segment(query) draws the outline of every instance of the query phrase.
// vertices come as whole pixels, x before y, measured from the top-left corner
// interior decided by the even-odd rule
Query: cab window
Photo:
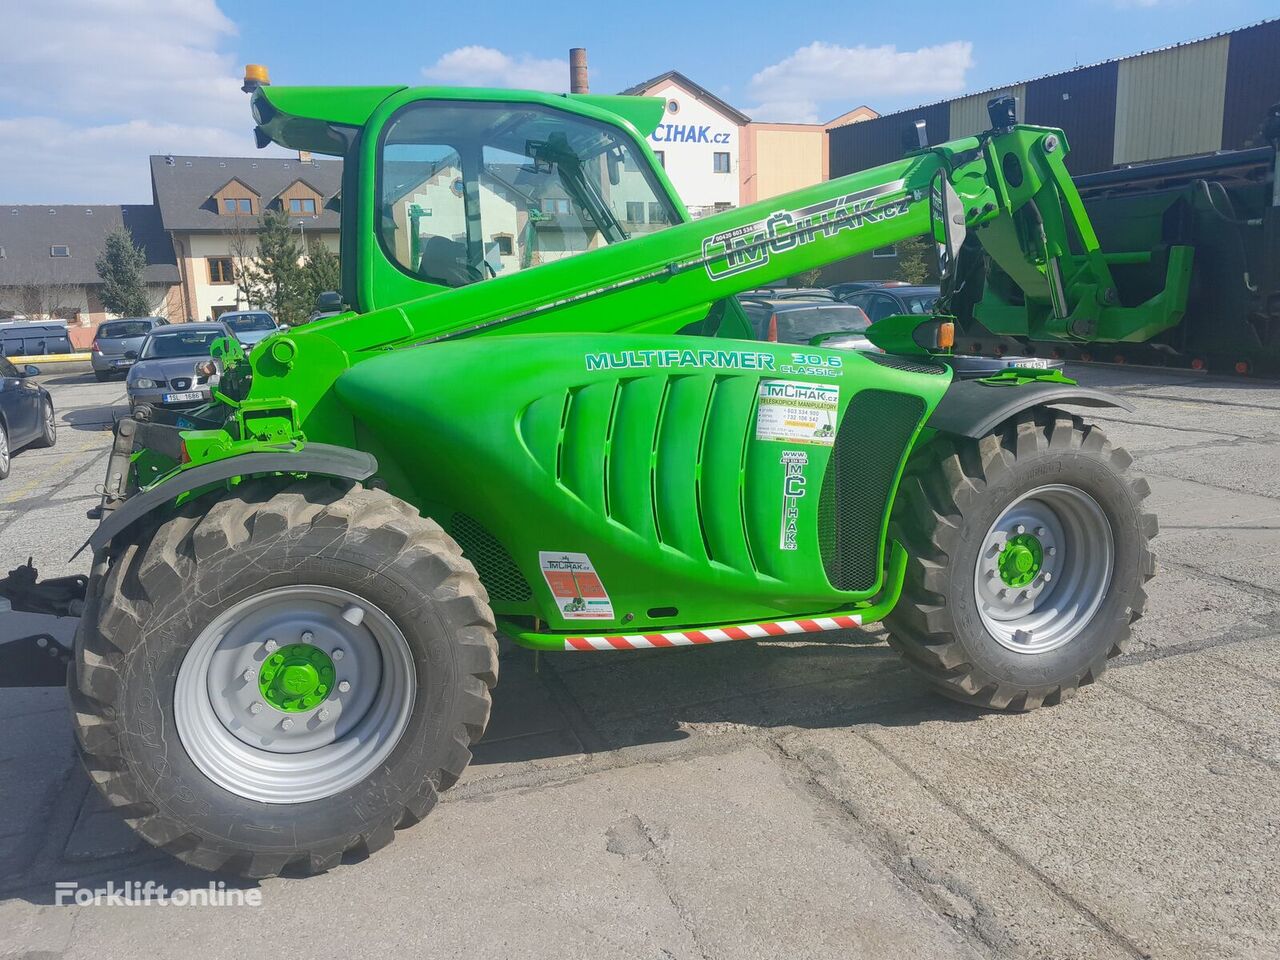
[[[453,287],[494,278],[662,229],[680,220],[631,140],[614,127],[547,107],[524,104],[457,103],[432,101],[407,106],[389,124],[379,154],[380,236],[384,251],[402,270],[425,282]]]

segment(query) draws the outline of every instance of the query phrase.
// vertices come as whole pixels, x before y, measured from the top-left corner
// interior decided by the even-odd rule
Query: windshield
[[[379,159],[380,235],[385,253],[406,272],[426,282],[454,287],[501,276],[665,228],[679,219],[639,148],[618,128],[563,111],[532,104],[425,102],[406,106],[388,127]]]
[[[209,330],[205,331],[170,331],[152,334],[144,344],[141,354],[141,359],[166,358],[209,355],[210,347],[213,341],[225,335],[222,331]]]
[[[220,319],[230,327],[234,332],[239,333],[255,331],[269,331],[275,329],[275,325],[270,315],[266,313],[250,313],[252,314],[223,315]]]
[[[150,321],[142,320],[128,320],[104,323],[100,326],[97,334],[100,339],[114,339],[144,336],[150,332],[153,326]]]
[[[899,296],[909,314],[928,314],[932,312],[938,298],[939,294],[927,294],[923,295]]]
[[[778,312],[778,338],[780,342],[800,344],[807,343],[815,336],[831,333],[864,333],[870,324],[864,312],[854,308],[839,306],[815,306],[809,309]]]

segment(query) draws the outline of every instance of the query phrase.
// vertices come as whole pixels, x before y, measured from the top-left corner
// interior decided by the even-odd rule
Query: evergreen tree
[[[251,306],[271,311],[277,321],[292,326],[306,321],[311,311],[307,275],[301,263],[302,248],[285,211],[272,209],[263,214],[259,231],[257,257],[243,261],[240,268],[239,286]]]
[[[121,227],[106,236],[103,251],[96,261],[95,266],[102,283],[100,298],[106,311],[122,316],[145,316],[150,314],[152,299],[147,290],[143,272],[146,266],[146,256],[134,242],[128,227]]]
[[[317,240],[312,243],[303,269],[306,283],[309,310],[315,310],[319,295],[327,291],[338,291],[341,285],[340,264],[338,256],[324,242]]]

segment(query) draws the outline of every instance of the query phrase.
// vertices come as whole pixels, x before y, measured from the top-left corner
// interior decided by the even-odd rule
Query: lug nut
[[[242,679],[246,682],[251,682],[254,678],[254,670],[251,668],[247,668],[242,675]]]
[[[345,655],[345,651],[340,648],[336,648],[332,653],[332,660],[337,661],[342,660]]]
[[[1044,572],[1042,579],[1046,584],[1052,580],[1052,574],[1048,572]]]
[[[1017,524],[1014,528],[1016,534],[1021,535],[1025,533],[1026,529],[1025,525],[1021,524]]]
[[[314,638],[314,634],[309,631],[304,631],[301,636],[301,641],[308,644],[312,642]]]
[[[1035,532],[1037,536],[1043,538],[1046,534],[1046,528],[1042,526],[1036,528]]]
[[[1051,557],[1056,555],[1056,547],[1050,546],[1047,550],[1047,554]]]
[[[268,638],[263,645],[266,652],[271,653],[275,651],[278,647],[277,642],[272,638]]]
[[[263,703],[254,701],[249,707],[250,713],[255,715],[260,714],[263,709]]]
[[[318,719],[322,721],[327,721],[330,717],[330,713],[329,709],[325,708],[319,711],[318,715]]]
[[[349,681],[344,680],[339,682],[338,687],[338,691],[341,693],[346,693],[350,691],[351,685]]]
[[[290,718],[286,718],[281,721],[281,728],[287,731],[293,729],[294,721]]]

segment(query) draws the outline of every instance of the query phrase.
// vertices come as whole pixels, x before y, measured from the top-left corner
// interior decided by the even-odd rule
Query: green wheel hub
[[[265,660],[259,672],[258,685],[264,699],[276,709],[286,712],[297,712],[311,709],[326,699],[334,684],[335,672],[333,661],[322,649],[307,643],[295,643],[278,649]]]
[[[1022,587],[1032,582],[1040,572],[1043,562],[1044,553],[1039,538],[1031,534],[1019,534],[1009,538],[998,558],[998,568],[1002,580],[1008,587]]]

